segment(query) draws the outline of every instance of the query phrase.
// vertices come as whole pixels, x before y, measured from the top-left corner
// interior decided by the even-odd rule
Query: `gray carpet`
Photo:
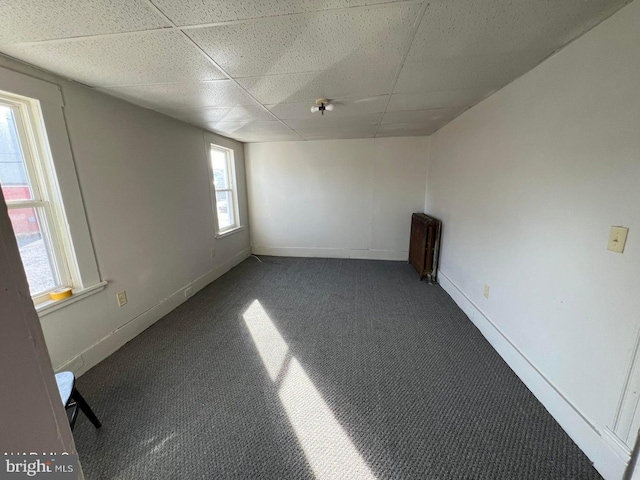
[[[81,414],[75,429],[76,443],[87,479],[258,479],[353,478],[360,462],[378,479],[596,479],[600,477],[582,453],[439,286],[418,281],[416,272],[405,262],[261,257],[263,264],[252,257],[227,273],[80,378],[77,385],[104,425],[99,431]],[[243,315],[258,299],[272,326],[261,331],[271,343],[259,345]],[[339,463],[317,461],[337,449],[353,457],[354,471]],[[285,346],[286,358],[270,358]],[[339,429],[335,439],[323,438]]]

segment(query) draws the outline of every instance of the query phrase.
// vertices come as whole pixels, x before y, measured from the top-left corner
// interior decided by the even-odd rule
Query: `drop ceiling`
[[[3,0],[0,6],[0,52],[136,104],[244,142],[357,138],[432,134],[459,114],[539,64],[542,60],[625,5],[627,0],[130,0]],[[309,110],[319,96],[334,100],[335,110],[322,116]]]

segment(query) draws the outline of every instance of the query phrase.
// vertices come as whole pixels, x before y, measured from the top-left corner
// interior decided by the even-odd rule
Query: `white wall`
[[[0,452],[35,452],[76,453],[68,421],[57,388],[39,320],[29,296],[29,289],[4,199],[0,194],[0,282],[0,302],[3,314],[0,324],[0,361],[3,366],[0,372],[0,423],[3,429],[0,438]]]
[[[432,136],[425,210],[444,220],[440,270],[442,283],[509,362],[608,478],[618,478],[636,434],[626,437],[620,423],[615,423],[619,402],[637,406],[637,392],[623,393],[640,326],[640,28],[640,1],[634,2],[532,71],[461,116]],[[624,255],[605,250],[611,225],[629,226],[629,235]],[[491,287],[489,300],[482,296],[485,283]],[[618,454],[612,456],[607,444]]]
[[[203,131],[178,121],[124,102],[0,56],[0,66],[25,73],[60,85],[65,103],[64,110],[69,136],[101,278],[109,283],[103,291],[42,317],[41,321],[54,368],[66,367],[81,373],[104,358],[185,300],[183,289],[193,283],[194,293],[249,255],[249,228],[216,241],[205,145]],[[244,225],[248,219],[242,143],[211,135],[225,146],[236,149],[241,219]],[[129,303],[120,308],[116,301],[116,293],[126,289]],[[211,247],[216,249],[216,258],[211,258]]]
[[[246,144],[252,249],[257,254],[273,255],[407,260],[411,213],[423,209],[429,141],[428,137],[392,138]]]

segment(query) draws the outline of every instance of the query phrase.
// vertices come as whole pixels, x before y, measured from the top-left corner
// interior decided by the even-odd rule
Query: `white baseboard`
[[[601,432],[577,407],[570,402],[554,384],[539,371],[536,367],[466,295],[458,287],[444,272],[438,271],[438,282],[464,312],[511,368],[593,463],[598,472],[607,480],[622,480],[630,456],[610,435],[606,435],[606,428]]]
[[[250,249],[246,248],[227,261],[198,278],[183,286],[167,297],[144,312],[112,332],[76,356],[57,367],[55,371],[71,370],[78,377],[116,351],[143,331],[190,298],[184,296],[184,290],[191,285],[194,294],[215,280],[250,256]]]
[[[362,259],[396,261],[407,261],[408,257],[408,251],[403,251],[372,249],[325,248],[291,247],[282,247],[252,246],[252,253],[256,255],[262,255],[288,257],[336,258]]]
[[[627,445],[608,427],[604,427],[602,430],[601,435],[603,439],[617,454],[620,458],[625,459],[631,459],[631,451]]]

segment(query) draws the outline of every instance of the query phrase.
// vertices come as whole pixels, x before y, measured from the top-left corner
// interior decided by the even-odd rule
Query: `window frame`
[[[238,188],[235,164],[235,153],[233,149],[222,146],[212,142],[208,142],[208,157],[210,176],[210,184],[215,224],[216,237],[219,238],[242,228],[239,212],[238,197]],[[219,224],[219,213],[216,194],[221,192],[231,192],[233,207],[233,215],[234,221],[231,225],[221,228]],[[227,166],[227,183],[230,188],[222,189],[216,189],[215,182],[212,152],[215,150],[225,153]]]
[[[73,293],[72,297],[57,301],[50,301],[48,294],[32,297],[38,313],[41,317],[104,289],[108,282],[101,281],[77,174],[64,113],[64,102],[61,90],[58,85],[0,66],[0,93],[5,104],[10,100],[19,103],[26,103],[31,110],[29,124],[32,131],[36,138],[32,146],[21,145],[24,151],[35,146],[41,161],[33,161],[37,175],[44,177],[45,192],[41,192],[50,203],[50,228],[55,228],[56,232],[55,248],[63,253],[58,269],[62,270]]]
[[[13,115],[27,178],[27,183],[33,199],[27,200],[5,200],[8,211],[31,207],[35,211],[48,255],[54,277],[55,285],[32,296],[35,305],[48,301],[50,292],[61,287],[72,287],[74,283],[68,259],[71,255],[64,240],[64,232],[60,231],[62,212],[60,193],[56,183],[50,153],[46,147],[47,140],[41,124],[38,120],[42,118],[38,101],[6,92],[0,90],[0,104],[11,108]]]

